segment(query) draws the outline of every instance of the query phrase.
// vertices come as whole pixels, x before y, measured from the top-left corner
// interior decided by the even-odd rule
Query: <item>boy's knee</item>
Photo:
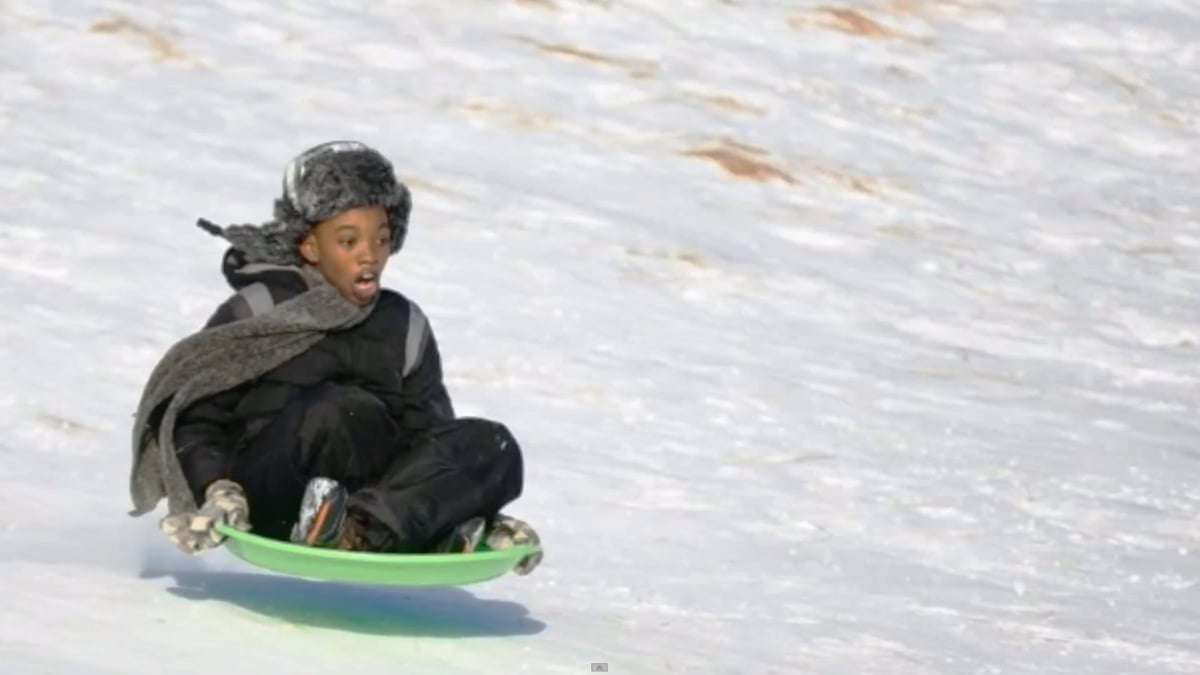
[[[469,421],[473,428],[474,443],[479,457],[480,468],[488,483],[493,484],[503,495],[502,501],[506,502],[517,497],[522,492],[524,471],[522,452],[517,440],[508,428],[502,423],[483,419],[476,419]]]
[[[521,451],[517,441],[510,431],[504,424],[497,422],[491,422],[492,441],[497,452],[506,453],[511,453],[516,456],[519,457]]]
[[[519,459],[521,451],[518,442],[511,432],[504,424],[491,420],[479,418],[460,418],[455,421],[464,435],[469,437],[472,445],[489,450],[498,455],[511,455]]]
[[[521,449],[515,438],[506,426],[497,422],[492,422],[491,439],[495,475],[494,479],[499,490],[499,501],[506,503],[516,498],[521,494],[523,487],[524,470]]]

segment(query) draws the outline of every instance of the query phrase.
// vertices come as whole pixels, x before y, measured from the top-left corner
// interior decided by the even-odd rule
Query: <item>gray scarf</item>
[[[375,306],[359,307],[340,296],[335,288],[325,283],[318,283],[307,291],[278,305],[266,313],[201,331],[180,341],[169,350],[154,369],[141,397],[133,430],[133,456],[130,485],[134,517],[150,512],[166,496],[170,514],[195,510],[197,506],[176,454],[174,436],[176,420],[179,413],[198,400],[253,380],[308,350],[331,331],[350,328],[364,320]],[[312,280],[312,272],[306,270],[305,278]]]

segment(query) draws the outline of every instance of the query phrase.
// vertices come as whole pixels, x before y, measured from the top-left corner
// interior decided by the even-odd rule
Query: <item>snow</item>
[[[868,0],[852,3],[667,0],[418,0],[402,3],[168,3],[2,0],[0,21],[0,345],[0,671],[18,673],[296,672],[579,673],[606,662],[611,673],[1200,673],[1200,461],[1196,409],[1200,224],[1195,179],[1200,140],[1200,8],[1182,0]],[[535,522],[546,542],[547,562],[533,574],[463,588],[395,589],[324,584],[264,574],[220,551],[196,560],[179,556],[155,530],[156,517],[126,518],[130,419],[148,372],[169,345],[198,327],[228,292],[217,270],[222,244],[191,225],[200,216],[225,224],[266,219],[288,158],[333,137],[363,139],[390,155],[416,195],[411,235],[384,280],[420,302],[436,328],[459,413],[503,419],[523,442],[528,488],[510,512]]]

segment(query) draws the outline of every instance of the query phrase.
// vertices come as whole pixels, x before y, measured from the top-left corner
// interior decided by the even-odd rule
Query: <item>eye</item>
[[[357,239],[351,238],[340,239],[339,244],[344,248],[353,248]]]

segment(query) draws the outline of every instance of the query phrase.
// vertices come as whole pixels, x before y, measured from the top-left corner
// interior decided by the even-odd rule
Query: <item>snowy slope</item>
[[[698,0],[456,0],[368,3],[250,1],[175,3],[0,0],[0,458],[0,672],[12,673],[373,672],[584,672],[604,661],[613,673],[1200,673],[1200,455],[1197,440],[1200,96],[1200,6],[1183,0],[866,0],[851,4]],[[349,137],[375,144],[393,158],[416,195],[412,234],[384,281],[420,302],[436,328],[459,412],[504,419],[523,442],[528,490],[511,511],[538,524],[548,560],[534,575],[459,589],[385,589],[327,585],[259,573],[221,551],[196,561],[175,554],[148,518],[126,519],[130,418],[148,371],[171,343],[199,326],[227,293],[217,269],[222,244],[191,225],[200,215],[222,223],[264,220],[288,158],[318,141]]]

